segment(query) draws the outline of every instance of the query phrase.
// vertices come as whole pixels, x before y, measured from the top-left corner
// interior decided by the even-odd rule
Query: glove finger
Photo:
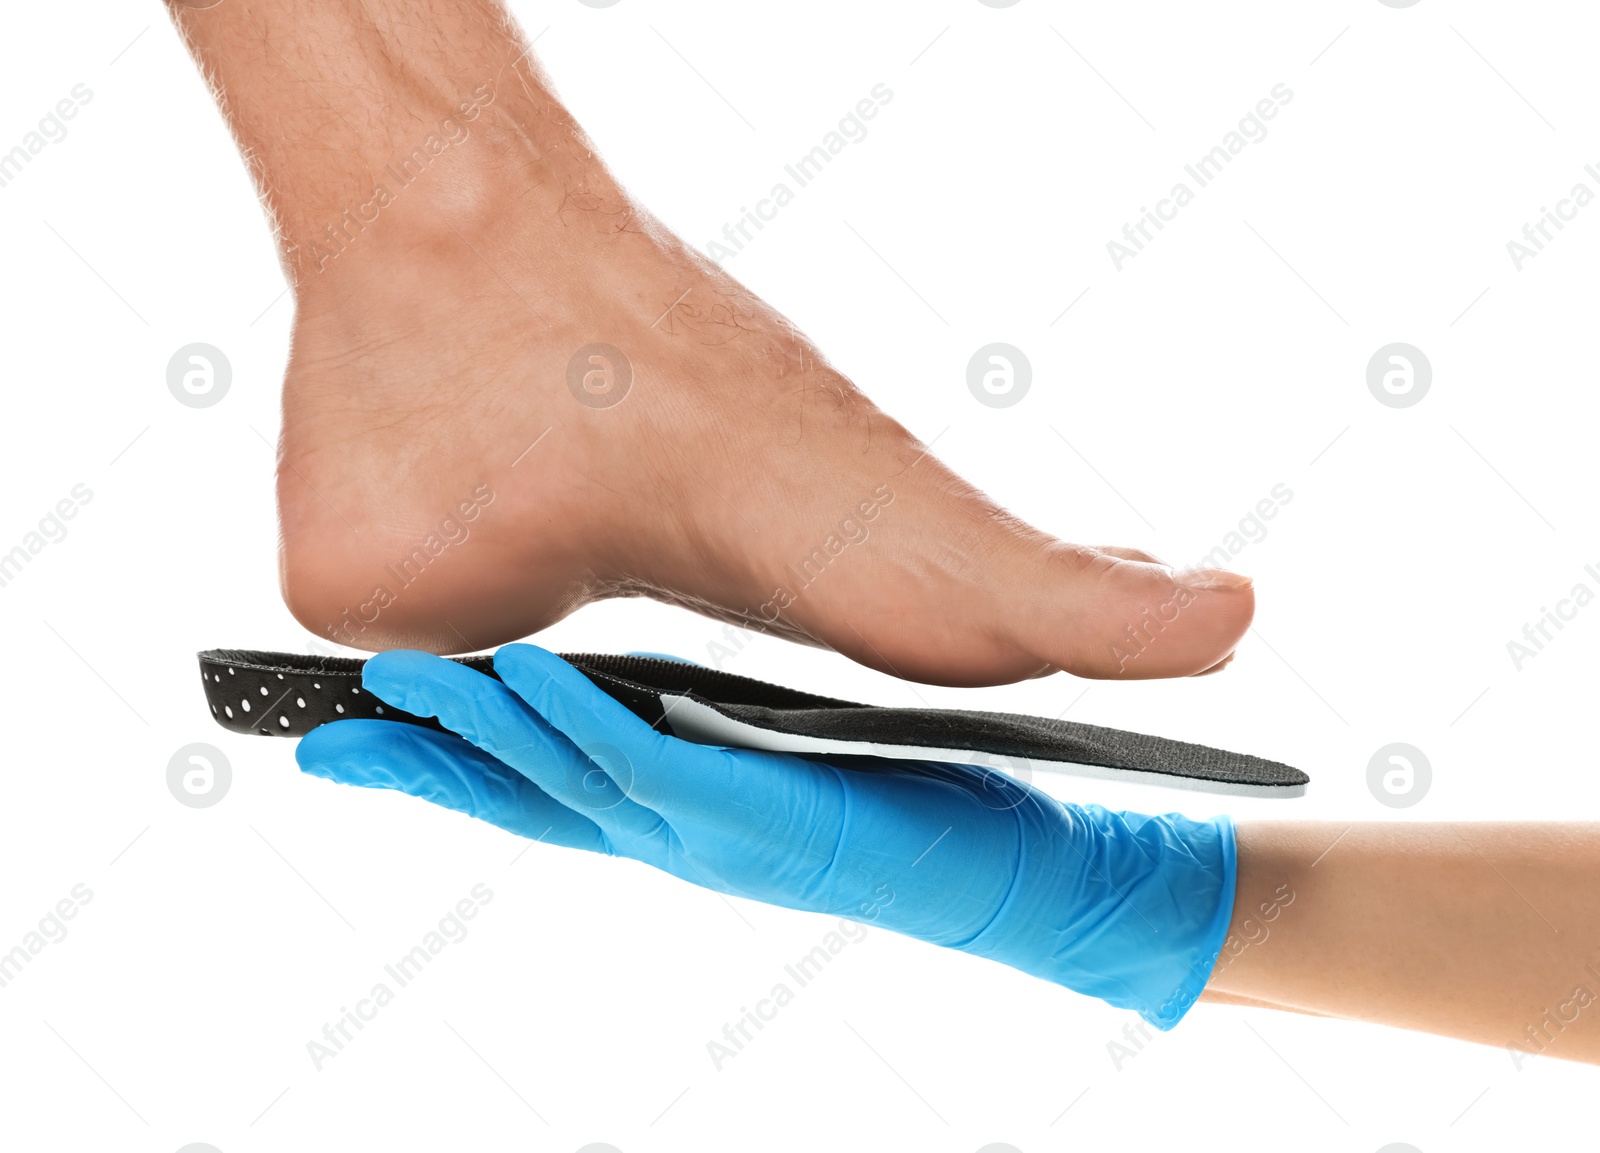
[[[622,783],[628,796],[668,818],[705,808],[700,771],[710,769],[714,750],[661,734],[566,661],[537,646],[519,643],[502,646],[494,656],[496,673],[547,722],[584,753],[602,763]]]
[[[387,702],[418,716],[435,716],[445,727],[522,774],[559,803],[594,820],[616,845],[626,845],[630,838],[651,838],[661,829],[661,817],[628,797],[627,757],[601,747],[588,757],[507,685],[454,661],[422,652],[395,649],[368,659],[363,669],[362,686]],[[629,713],[628,717],[649,731],[649,727]],[[606,771],[620,766],[616,780]],[[595,696],[612,701],[591,685]]]
[[[523,775],[458,736],[391,721],[351,719],[320,726],[301,740],[296,750],[296,761],[303,772],[342,784],[398,791],[477,818],[517,835],[566,847],[606,853],[605,839],[594,821],[553,799]]]
[[[586,753],[595,748],[620,747],[630,756],[658,758],[667,739],[620,702],[612,698],[566,661],[535,645],[518,643],[502,646],[494,655],[495,673],[550,724]]]
[[[797,814],[808,816],[838,799],[838,779],[831,769],[791,755],[702,745],[661,734],[564,660],[533,644],[504,645],[495,655],[495,672],[548,722],[576,745],[609,766],[613,776],[622,781],[628,796],[677,825],[687,819],[717,825],[733,821],[747,835],[764,837],[770,843],[797,833]]]

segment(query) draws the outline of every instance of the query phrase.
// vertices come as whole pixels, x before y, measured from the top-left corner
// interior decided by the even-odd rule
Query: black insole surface
[[[864,755],[883,745],[1089,766],[1120,773],[1172,778],[1173,785],[1210,785],[1281,796],[1298,796],[1310,780],[1304,772],[1280,762],[1171,739],[1057,719],[984,711],[881,707],[819,696],[712,669],[651,657],[605,654],[559,654],[607,693],[661,732],[672,733],[666,698],[687,697],[732,720],[786,737],[860,744]],[[360,686],[363,659],[219,648],[198,654],[208,705],[218,724],[238,733],[300,737],[319,725],[342,719],[373,718],[443,729],[434,718],[417,717],[384,703]],[[449,658],[495,678],[491,656]]]

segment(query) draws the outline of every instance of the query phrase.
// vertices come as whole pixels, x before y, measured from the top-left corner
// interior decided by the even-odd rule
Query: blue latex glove
[[[373,656],[364,667],[363,687],[388,703],[420,716],[436,716],[451,733],[381,720],[345,720],[319,727],[300,741],[296,760],[307,773],[352,785],[395,789],[471,815],[525,837],[641,861],[715,891],[866,922],[994,960],[1131,1010],[1163,1030],[1176,1024],[1204,988],[1228,928],[1235,890],[1235,831],[1227,818],[1196,822],[1176,814],[1154,817],[1070,804],[983,766],[851,757],[810,757],[698,745],[658,733],[561,659],[535,646],[512,643],[494,656],[499,681],[437,656],[401,650]]]

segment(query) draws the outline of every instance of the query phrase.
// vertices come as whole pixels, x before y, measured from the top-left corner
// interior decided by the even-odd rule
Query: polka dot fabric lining
[[[434,719],[417,717],[385,704],[360,687],[364,659],[249,650],[217,649],[197,653],[206,696],[213,717],[224,727],[241,734],[300,737],[323,723],[349,718],[381,718],[443,729]],[[663,711],[659,692],[690,693],[721,704],[782,709],[856,709],[869,707],[793,690],[715,670],[654,657],[605,654],[557,654],[658,729]],[[490,676],[495,676],[491,656],[449,658]]]

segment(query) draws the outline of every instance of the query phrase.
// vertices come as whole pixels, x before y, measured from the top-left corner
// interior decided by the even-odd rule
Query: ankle
[[[301,281],[310,281],[366,252],[381,262],[386,255],[426,256],[433,250],[459,250],[464,243],[482,252],[527,222],[556,221],[571,195],[620,204],[625,197],[566,111],[537,85],[529,86],[508,67],[496,71],[487,65],[470,74],[482,77],[449,88],[436,81],[405,80],[407,113],[386,123],[383,141],[367,145],[363,178],[348,180],[340,195],[318,197],[315,207],[290,212],[284,226],[285,259]],[[391,114],[372,109],[373,118]]]
[[[285,230],[285,259],[295,274],[297,286],[307,290],[356,266],[392,265],[396,259],[416,259],[436,250],[461,247],[461,236],[479,235],[493,217],[495,203],[504,205],[507,193],[493,173],[464,153],[472,144],[472,135],[464,124],[449,120],[452,135],[433,129],[420,136],[415,147],[398,149],[391,159],[374,169],[370,181],[343,203],[335,202],[305,214],[300,225]]]

